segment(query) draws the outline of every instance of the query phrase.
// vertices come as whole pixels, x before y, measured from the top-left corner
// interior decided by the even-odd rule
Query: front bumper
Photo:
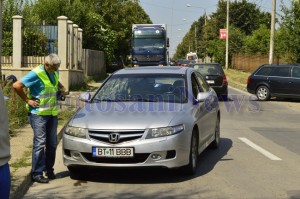
[[[112,144],[90,139],[83,139],[63,134],[63,161],[66,166],[87,166],[110,167],[156,167],[177,168],[188,164],[189,162],[190,142],[191,136],[188,132],[184,131],[177,134],[160,138],[144,139],[145,135],[139,139],[118,144]],[[134,158],[105,158],[93,157],[92,152],[92,147],[134,147]],[[159,159],[154,157],[160,155]]]

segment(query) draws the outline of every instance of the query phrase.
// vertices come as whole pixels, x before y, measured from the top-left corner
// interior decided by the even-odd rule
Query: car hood
[[[126,102],[120,103],[115,102],[111,103],[93,103],[87,104],[76,113],[69,123],[70,126],[92,129],[143,129],[148,128],[163,127],[167,126],[172,125],[177,125],[176,121],[180,121],[180,117],[184,117],[187,108],[187,104],[171,103],[173,104],[165,103],[149,103],[139,102],[141,103],[133,102]],[[172,124],[172,121],[176,123]]]

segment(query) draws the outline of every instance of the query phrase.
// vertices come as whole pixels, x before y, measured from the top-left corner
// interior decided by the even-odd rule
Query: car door
[[[290,94],[291,78],[291,66],[275,66],[270,75],[269,79],[269,83],[271,91],[272,94],[278,96],[286,96]]]
[[[290,83],[291,87],[290,85],[291,92],[290,94],[297,97],[300,97],[300,66],[293,66],[292,70],[291,85]]]
[[[206,104],[204,103],[206,102],[202,102],[198,103],[194,103],[194,114],[195,120],[199,128],[199,138],[200,145],[201,145],[206,142],[209,136],[210,130],[210,117],[208,109]],[[200,92],[204,92],[200,86],[200,85],[195,74],[196,73],[192,73],[191,79],[192,81],[192,90],[193,100],[196,101],[198,93]]]
[[[207,92],[211,93],[210,97],[204,102],[205,104],[205,110],[207,111],[207,115],[208,121],[206,121],[208,124],[207,140],[208,139],[212,136],[214,136],[215,131],[215,127],[217,115],[217,110],[216,108],[218,104],[218,100],[217,96],[213,96],[214,92],[210,87],[206,81],[201,74],[202,73],[196,72],[195,73],[196,77],[199,84],[200,88],[203,92]]]

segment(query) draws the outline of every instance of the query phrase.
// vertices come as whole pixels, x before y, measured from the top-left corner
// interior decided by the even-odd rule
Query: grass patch
[[[11,135],[14,136],[14,130],[24,127],[28,122],[27,117],[28,112],[26,109],[24,101],[17,95],[12,87],[12,85],[9,81],[7,84],[3,86],[3,94],[9,98],[6,102],[9,118],[9,130]]]
[[[63,125],[67,122],[68,122],[70,118],[74,115],[75,111],[76,110],[71,110],[67,109],[69,110],[64,110],[59,112],[58,117],[58,125]]]
[[[19,168],[24,167],[31,166],[30,158],[32,153],[32,146],[30,146],[30,149],[25,151],[22,156],[23,157],[19,159],[15,162],[10,164],[11,167],[16,169]]]
[[[228,82],[229,86],[242,90],[246,91],[247,81],[247,80],[251,73],[233,69],[228,69],[223,71],[225,72]]]

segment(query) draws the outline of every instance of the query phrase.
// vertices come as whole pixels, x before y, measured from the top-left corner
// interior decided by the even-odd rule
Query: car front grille
[[[89,136],[91,139],[103,142],[112,144],[116,144],[124,142],[131,141],[139,139],[143,136],[144,132],[144,130],[135,130],[117,131],[109,131],[93,130],[89,130]]]
[[[160,61],[163,57],[163,55],[136,55],[135,58],[139,61],[143,61],[141,62],[146,61]]]
[[[91,162],[98,163],[118,164],[128,164],[141,163],[145,162],[148,157],[149,157],[150,153],[140,153],[134,154],[134,157],[132,158],[116,158],[98,157],[94,157],[93,158],[92,153],[81,153],[85,159]]]

